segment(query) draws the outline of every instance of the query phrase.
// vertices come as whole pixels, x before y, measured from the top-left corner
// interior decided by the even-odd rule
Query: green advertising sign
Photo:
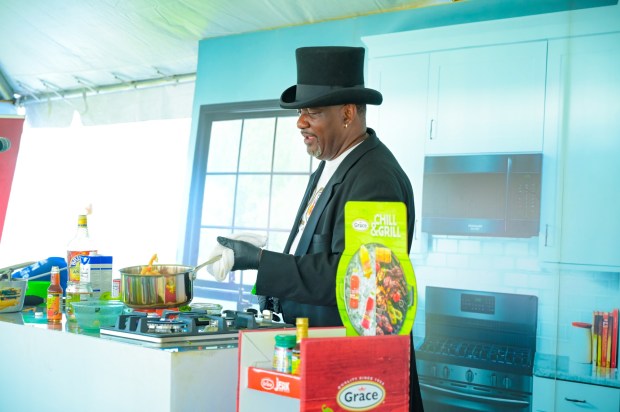
[[[414,271],[408,256],[407,233],[407,215],[406,206],[399,202],[348,202],[345,207],[345,249],[339,263],[337,278],[337,302],[341,318],[349,336],[361,335],[366,336],[398,334],[409,334],[413,326],[417,305],[417,291]]]

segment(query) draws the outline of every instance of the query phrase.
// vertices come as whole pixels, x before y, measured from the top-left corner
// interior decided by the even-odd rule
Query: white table
[[[64,412],[80,411],[127,412],[147,411],[152,412],[214,411],[225,412],[236,410],[238,359],[238,348],[214,349],[199,349],[175,352],[105,339],[97,336],[69,332],[64,321],[61,330],[49,330],[47,324],[24,323],[24,319],[31,319],[25,313],[0,314],[0,410]]]

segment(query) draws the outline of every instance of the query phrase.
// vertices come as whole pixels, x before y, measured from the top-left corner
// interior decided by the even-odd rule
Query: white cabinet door
[[[620,389],[596,385],[543,378],[535,376],[533,387],[533,399],[532,412],[570,412],[574,411],[611,412],[620,411]]]
[[[618,238],[620,229],[620,33],[614,33],[550,41],[549,52],[547,111],[543,165],[543,193],[541,217],[540,255],[543,260],[573,265],[591,265],[603,270],[619,271],[620,265],[620,251]]]
[[[369,86],[380,91],[383,96],[383,103],[377,107],[369,107],[368,126],[375,129],[380,139],[390,148],[409,177],[413,186],[416,218],[416,224],[411,253],[416,254],[425,252],[426,241],[420,230],[420,224],[422,213],[422,191],[424,160],[424,135],[426,114],[428,71],[428,54],[415,54],[369,60]]]
[[[542,148],[545,88],[547,41],[533,42],[466,48],[431,53],[429,80],[429,116],[427,121],[426,154],[445,154],[511,152],[540,152]]]
[[[538,377],[534,375],[533,380],[532,407],[532,412],[550,412],[554,411],[555,393],[555,385],[556,381],[552,379]]]

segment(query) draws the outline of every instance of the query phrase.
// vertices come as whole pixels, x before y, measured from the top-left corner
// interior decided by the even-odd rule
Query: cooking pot
[[[147,265],[127,267],[119,270],[121,277],[120,295],[122,300],[127,306],[137,309],[157,309],[174,308],[188,304],[193,299],[193,281],[195,280],[197,271],[221,257],[217,257],[195,267],[172,264],[156,264],[150,265],[153,271],[159,274],[140,274]]]

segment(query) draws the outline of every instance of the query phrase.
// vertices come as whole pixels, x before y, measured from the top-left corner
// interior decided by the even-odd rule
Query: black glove
[[[225,247],[232,249],[234,256],[234,263],[231,270],[235,271],[235,270],[258,269],[262,250],[248,242],[226,238],[218,236],[217,239],[218,243]]]

